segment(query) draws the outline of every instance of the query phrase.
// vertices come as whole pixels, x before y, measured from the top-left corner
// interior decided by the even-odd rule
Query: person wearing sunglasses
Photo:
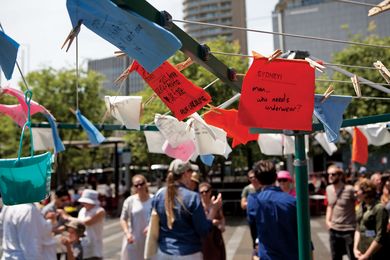
[[[148,220],[151,209],[152,196],[149,193],[147,182],[146,178],[142,175],[138,174],[132,177],[132,195],[127,198],[124,202],[120,219],[120,223],[124,233],[124,236],[122,244],[121,256],[121,260],[127,260],[132,259],[139,260],[143,260],[144,258],[145,238],[146,240],[145,231],[148,225]]]
[[[332,257],[333,260],[341,260],[344,254],[347,254],[349,259],[355,259],[353,249],[354,234],[356,225],[355,206],[354,186],[348,185],[344,183],[344,171],[338,166],[333,164],[328,167],[327,172],[330,185],[327,186],[326,191],[326,198],[328,202],[325,221],[329,231],[329,238]]]
[[[293,180],[289,172],[287,171],[279,171],[277,174],[277,179],[279,186],[281,189],[283,191],[293,196],[294,197],[296,197],[296,192],[294,186]]]
[[[225,245],[222,234],[225,230],[225,219],[222,208],[220,208],[217,213],[212,220],[213,226],[211,231],[202,241],[202,251],[204,260],[225,260],[226,256]],[[212,189],[211,184],[207,182],[204,182],[199,185],[199,192],[201,197],[201,201],[207,217],[209,215],[212,204]]]

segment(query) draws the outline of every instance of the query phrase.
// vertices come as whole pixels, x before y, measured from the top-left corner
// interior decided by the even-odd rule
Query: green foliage
[[[373,67],[373,61],[381,60],[388,68],[389,64],[385,64],[390,60],[390,50],[383,48],[368,47],[362,46],[351,46],[335,54],[332,63],[345,64],[362,66]],[[347,109],[345,116],[347,118],[357,117],[381,114],[389,112],[388,105],[388,101],[368,100],[363,99],[361,100],[354,99]],[[374,82],[386,84],[386,82],[377,70],[353,68],[346,68],[350,72]],[[363,40],[358,36],[352,40],[359,40],[370,44],[385,45],[390,46],[390,37],[382,38],[372,35]],[[336,94],[349,95],[355,96],[356,95],[352,84],[344,83],[336,83],[335,88]],[[362,96],[377,97],[387,97],[388,95],[367,85],[361,84]],[[339,73],[335,73],[332,79],[351,81],[348,77]]]

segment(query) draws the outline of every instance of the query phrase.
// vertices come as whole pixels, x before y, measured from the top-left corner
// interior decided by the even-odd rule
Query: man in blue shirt
[[[287,193],[283,192],[280,188],[275,186],[275,182],[277,178],[275,167],[273,162],[268,160],[262,160],[255,163],[254,167],[255,175],[262,187],[262,191],[256,194],[256,197],[248,201],[247,209],[249,221],[256,221],[259,244],[259,250],[258,254],[262,260],[279,260],[289,259],[293,260],[298,259],[298,246],[297,242],[298,236],[297,231],[296,202],[295,198]]]

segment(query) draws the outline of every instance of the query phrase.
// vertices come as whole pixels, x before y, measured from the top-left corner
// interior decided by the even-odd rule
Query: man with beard
[[[343,175],[344,173],[342,169],[336,165],[330,165],[327,170],[328,177],[330,185],[327,186],[326,191],[326,197],[328,202],[326,214],[326,224],[329,230],[330,247],[333,260],[341,260],[344,254],[347,254],[349,259],[355,259],[353,252],[354,234],[356,224],[355,209],[355,199],[353,186],[347,185],[343,182]]]

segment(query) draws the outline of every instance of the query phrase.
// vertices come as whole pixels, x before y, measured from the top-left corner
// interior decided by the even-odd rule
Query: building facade
[[[372,17],[368,17],[368,10],[372,7],[340,2],[329,0],[280,0],[273,13],[273,32],[280,32],[327,38],[342,40],[351,40],[351,36],[358,34],[365,36],[369,34],[369,26],[375,24],[376,28],[373,32],[381,37],[390,36],[390,16],[387,12]],[[302,50],[309,51],[312,56],[322,59],[325,61],[331,61],[333,53],[340,51],[348,46],[344,44],[297,38],[280,36],[274,35],[274,47],[284,50]],[[381,1],[375,0],[358,0],[361,2],[372,4],[377,4]]]
[[[184,20],[194,21],[227,25],[231,26],[246,27],[246,9],[245,0],[183,0],[183,6]],[[205,43],[210,40],[214,39],[219,36],[224,36],[230,42],[237,40],[240,44],[242,53],[247,53],[247,36],[246,31],[240,30],[236,30],[225,28],[213,27],[201,25],[189,24],[184,24],[184,30],[191,36],[196,39],[201,43]]]
[[[135,72],[131,73],[127,80],[126,80],[121,87],[120,84],[115,84],[114,82],[125,69],[130,66],[133,60],[127,56],[120,57],[110,57],[102,59],[96,60],[92,60],[88,61],[88,70],[92,70],[98,72],[104,76],[103,88],[112,91],[113,95],[128,95],[140,91],[144,89],[146,84],[142,78]]]

